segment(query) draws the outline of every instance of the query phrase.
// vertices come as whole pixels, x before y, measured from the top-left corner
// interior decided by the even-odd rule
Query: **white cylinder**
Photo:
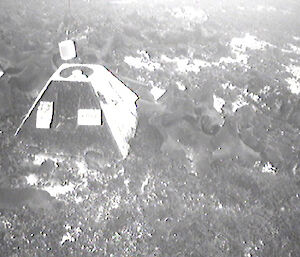
[[[75,44],[73,40],[67,40],[59,43],[59,47],[60,55],[62,60],[68,60],[72,59],[76,57],[76,53]]]

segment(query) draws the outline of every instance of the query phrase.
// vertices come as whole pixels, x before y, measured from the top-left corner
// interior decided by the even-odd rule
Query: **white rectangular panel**
[[[36,123],[36,128],[47,129],[49,129],[50,128],[53,116],[53,102],[45,101],[41,101],[39,105],[37,110]]]
[[[80,125],[98,126],[102,124],[101,109],[79,109],[78,112],[77,124]]]

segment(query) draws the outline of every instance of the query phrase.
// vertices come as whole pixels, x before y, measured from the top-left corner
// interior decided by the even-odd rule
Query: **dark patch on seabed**
[[[299,56],[300,50],[299,17],[300,9],[296,1],[206,1],[95,1],[73,0],[69,10],[67,1],[1,0],[0,5],[0,67],[5,73],[0,79],[0,256],[183,256],[299,256],[300,228],[300,175]],[[65,30],[76,43],[77,57],[73,62],[102,64],[137,94],[138,124],[135,137],[130,141],[130,152],[126,159],[122,160],[105,120],[101,128],[71,129],[77,125],[71,121],[59,132],[35,130],[35,112],[27,121],[17,137],[13,136],[16,129],[43,86],[56,69],[63,63],[58,52],[58,43],[66,38]],[[74,110],[79,107],[74,99],[93,99],[85,93],[55,84],[45,97],[56,97],[60,89],[67,101],[61,101],[62,107],[69,104]],[[167,91],[156,101],[150,92],[154,86]]]

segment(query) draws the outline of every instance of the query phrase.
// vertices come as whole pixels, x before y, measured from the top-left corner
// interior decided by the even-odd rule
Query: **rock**
[[[103,153],[98,152],[94,151],[88,151],[85,155],[85,160],[87,164],[89,170],[90,169],[94,170],[98,170],[103,169],[106,164],[106,159],[103,154]]]
[[[13,67],[9,67],[5,70],[5,74],[6,73],[9,75],[16,75],[20,74],[23,70],[23,67],[15,67],[11,66]]]
[[[239,137],[245,145],[246,145],[252,149],[256,152],[263,152],[265,148],[265,140],[262,140],[264,139],[259,137],[254,133],[254,129],[255,128],[251,127],[247,129],[243,129],[243,130],[239,132]]]
[[[158,87],[154,86],[150,91],[153,96],[153,97],[155,101],[159,100],[166,92],[166,90]]]
[[[151,124],[147,117],[143,116],[140,116],[137,131],[135,138],[131,140],[131,147],[133,152],[140,156],[153,156],[160,153],[160,150],[164,140],[164,138],[162,134],[158,128]]]
[[[213,119],[209,116],[207,115],[203,115],[201,118],[201,127],[203,132],[208,135],[216,135],[219,131],[221,127],[219,124],[215,123]]]
[[[42,190],[38,190],[30,188],[14,188],[16,189],[8,188],[0,188],[0,209],[20,209],[26,205],[35,210],[44,209],[50,210],[55,208],[56,203],[55,199],[50,196],[50,194]]]
[[[268,163],[265,163],[262,169],[262,173],[265,173],[274,174],[278,171],[277,170],[273,165],[271,162],[266,162]]]
[[[223,112],[223,108],[225,104],[224,98],[223,100],[222,98],[215,95],[213,95],[213,101],[214,99],[213,106],[218,113],[222,113]]]
[[[241,161],[245,164],[253,164],[253,162],[260,159],[260,155],[256,152],[250,147],[243,143],[243,142],[237,135],[237,133],[233,127],[226,123],[217,134],[212,138],[211,142],[215,149],[213,152],[213,160],[219,160],[223,161],[224,160],[237,159]]]
[[[50,160],[47,160],[43,162],[39,168],[39,173],[43,173],[47,175],[49,175],[56,167],[56,165],[54,161]]]
[[[295,106],[289,116],[288,121],[291,124],[297,128],[300,128],[300,102],[299,100],[296,106]]]
[[[179,82],[176,82],[176,84],[179,90],[184,91],[187,89],[185,85],[181,82],[177,81]]]

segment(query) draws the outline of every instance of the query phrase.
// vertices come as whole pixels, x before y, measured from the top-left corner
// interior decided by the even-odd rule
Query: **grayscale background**
[[[285,256],[295,257],[300,255],[300,204],[299,200],[300,174],[300,2],[295,0],[227,0],[194,1],[78,0],[65,1],[53,0],[0,0],[0,67],[4,74],[0,79],[0,257],[67,256],[138,256],[195,257],[240,256],[248,257]],[[60,138],[53,133],[36,134],[33,120],[28,120],[26,127],[18,136],[14,136],[15,131],[41,89],[49,78],[63,62],[59,56],[58,43],[66,39],[66,30],[76,44],[77,58],[67,62],[102,64],[140,97],[137,103],[138,125],[135,137],[130,142],[130,152],[126,160],[121,159],[114,141],[105,123],[97,133],[91,130],[81,137],[75,136],[77,127],[66,127]],[[80,95],[74,88],[61,103],[67,108]],[[158,86],[165,93],[156,101],[150,91]]]

